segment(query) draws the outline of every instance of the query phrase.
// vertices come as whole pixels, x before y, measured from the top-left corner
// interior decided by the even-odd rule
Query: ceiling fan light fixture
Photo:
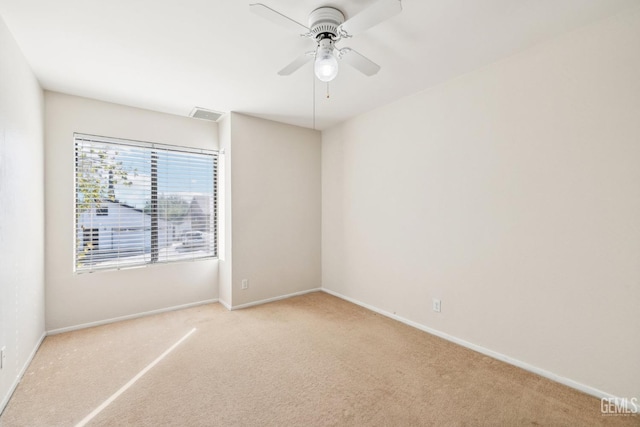
[[[337,59],[334,53],[333,41],[326,37],[319,42],[314,65],[314,71],[317,78],[323,82],[328,82],[333,80],[337,76],[339,67]]]
[[[330,82],[338,75],[338,59],[367,76],[373,76],[380,70],[380,66],[353,49],[348,47],[336,48],[335,44],[358,33],[362,32],[397,14],[402,11],[401,0],[375,0],[374,4],[347,20],[340,10],[331,6],[323,6],[314,10],[309,14],[308,25],[304,25],[290,18],[283,14],[260,3],[250,4],[251,10],[255,13],[285,27],[293,29],[301,35],[309,38],[316,42],[316,50],[302,54],[277,73],[282,76],[288,76],[315,58],[314,65],[314,75],[323,82]]]

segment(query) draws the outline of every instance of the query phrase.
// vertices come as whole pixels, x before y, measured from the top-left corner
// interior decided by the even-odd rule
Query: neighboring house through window
[[[76,235],[75,268],[77,272],[87,272],[102,269],[113,269],[149,264],[217,257],[217,151],[196,149],[79,134],[75,134],[75,184],[76,196],[75,209]]]

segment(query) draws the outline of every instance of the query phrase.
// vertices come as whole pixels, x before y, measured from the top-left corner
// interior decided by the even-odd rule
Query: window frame
[[[199,148],[113,137],[109,137],[75,132],[73,136],[74,154],[73,170],[74,182],[73,230],[74,236],[73,260],[74,264],[73,269],[74,274],[82,274],[103,271],[111,271],[152,266],[157,265],[208,260],[217,260],[219,256],[219,232],[218,213],[219,203],[218,198],[220,150]],[[80,146],[88,146],[92,144],[97,144],[115,147],[127,147],[145,151],[145,155],[149,155],[149,161],[156,176],[154,183],[150,185],[151,198],[150,202],[152,213],[150,238],[152,249],[151,259],[148,261],[143,258],[141,262],[101,266],[100,262],[88,264],[86,268],[81,266],[79,255],[84,249],[86,232],[79,240],[81,210],[79,206],[79,152]],[[157,152],[165,154],[174,152],[189,155],[203,155],[211,158],[213,169],[211,177],[212,193],[205,196],[210,198],[211,208],[207,211],[211,214],[206,224],[211,230],[212,242],[203,255],[172,259],[166,256],[159,260],[158,253],[158,233],[157,222],[159,217],[158,210],[158,180],[161,174],[157,168]],[[100,201],[93,208],[96,216],[103,216],[102,212],[110,210],[107,205],[100,206]],[[139,249],[145,254],[145,236],[143,236]],[[91,228],[91,241],[94,242],[97,228]],[[124,258],[118,252],[117,260]],[[165,180],[168,177],[162,175]]]

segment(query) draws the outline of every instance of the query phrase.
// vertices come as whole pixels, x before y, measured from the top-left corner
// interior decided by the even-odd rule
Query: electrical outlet
[[[0,370],[4,369],[4,367],[6,363],[6,346],[3,346],[0,350]]]
[[[242,288],[243,290],[248,289],[249,285],[248,284],[248,279],[243,279],[242,282]]]
[[[441,312],[441,300],[439,299],[434,298],[432,303],[433,307],[433,311],[437,312]]]

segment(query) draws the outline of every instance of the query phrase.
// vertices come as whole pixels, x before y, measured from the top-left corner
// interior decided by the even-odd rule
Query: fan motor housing
[[[319,40],[326,38],[336,39],[338,36],[338,28],[345,20],[344,14],[339,10],[332,7],[323,7],[313,10],[309,16],[309,26],[311,34],[314,39]]]

